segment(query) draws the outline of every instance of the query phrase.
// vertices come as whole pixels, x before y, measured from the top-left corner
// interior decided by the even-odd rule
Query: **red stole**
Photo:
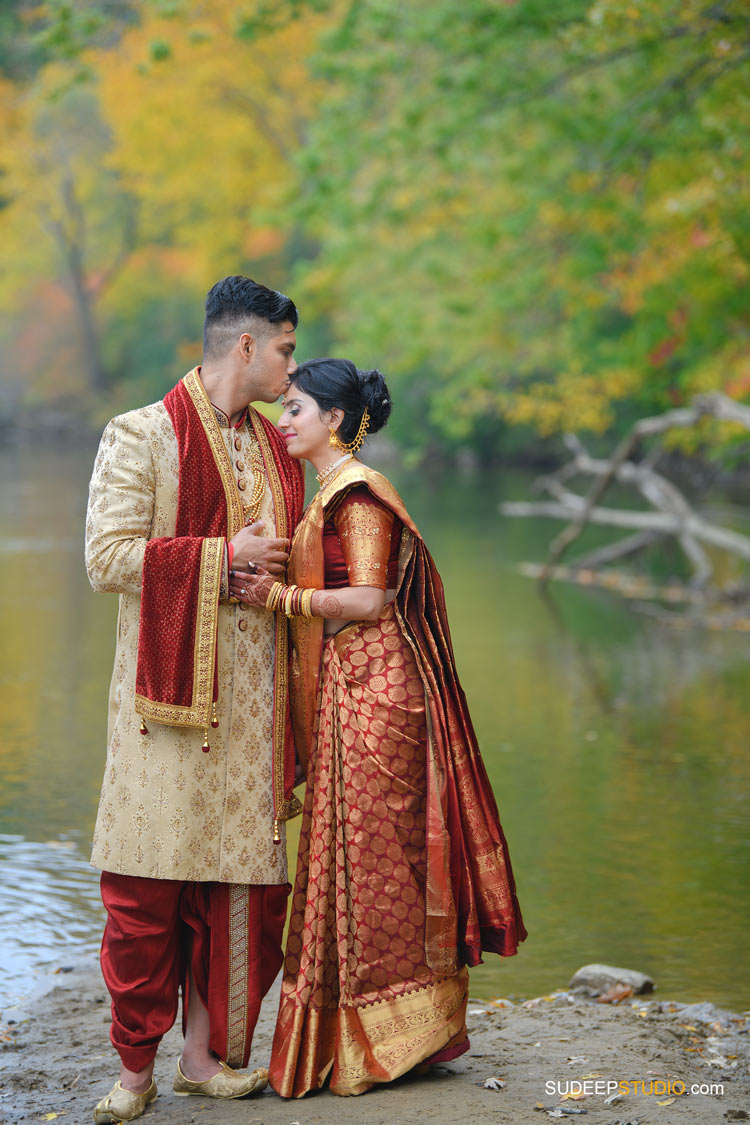
[[[179,484],[175,538],[151,538],[146,547],[143,567],[135,708],[146,720],[207,730],[217,689],[216,651],[219,598],[226,544],[245,524],[242,502],[214,411],[195,368],[165,396],[164,402],[174,427],[179,449]],[[270,421],[251,408],[249,420],[261,449],[273,497],[277,534],[282,537],[289,535],[300,518],[304,499],[304,478],[301,466],[288,456],[282,437]],[[287,683],[288,659],[285,622],[277,620],[274,716],[274,800],[277,818],[284,819],[283,803],[291,795],[295,753],[289,730]]]

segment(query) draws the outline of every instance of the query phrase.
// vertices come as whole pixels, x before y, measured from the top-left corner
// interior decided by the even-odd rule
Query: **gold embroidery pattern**
[[[394,1037],[425,1028],[434,1022],[440,1024],[453,1013],[467,992],[468,982],[468,971],[465,966],[449,977],[434,982],[424,988],[412,990],[399,999],[378,1001],[357,1008],[358,1019],[368,1023],[368,1039],[373,1046]],[[342,1030],[340,1040],[344,1047],[355,1041],[357,1037],[347,1030]],[[442,1000],[438,999],[441,993],[448,993]]]
[[[229,931],[229,971],[227,1037],[227,1064],[232,1067],[242,1067],[244,1059],[247,1023],[248,936],[248,920],[249,900],[248,887],[238,884],[232,884],[230,891]]]
[[[243,506],[237,487],[228,453],[213,408],[197,373],[197,369],[193,369],[182,380],[195,406],[209,443],[225,494],[227,509],[227,539],[231,539],[241,530],[245,523]]]
[[[211,754],[203,754],[195,728],[148,722],[148,738],[139,734],[140,718],[133,709],[139,628],[143,553],[150,537],[174,537],[179,485],[178,447],[172,421],[162,401],[126,415],[107,427],[92,483],[88,538],[96,586],[121,593],[117,648],[109,701],[108,753],[94,843],[93,865],[124,874],[155,878],[247,884],[260,883],[278,884],[287,882],[286,845],[272,843],[272,768],[274,621],[264,609],[246,610],[221,602],[218,608],[218,728],[210,731]],[[246,425],[230,436],[242,443],[237,455],[248,463],[255,438]],[[270,487],[265,490],[260,514],[273,536],[274,513]],[[142,805],[149,823],[137,837],[132,827]],[[236,629],[240,613],[249,622],[245,632]]]
[[[170,725],[198,727],[205,726],[210,722],[213,697],[214,664],[215,660],[219,594],[223,567],[225,542],[223,538],[206,538],[202,545],[193,659],[194,669],[191,706],[173,705],[151,700],[139,694],[135,694],[135,711],[147,719]]]
[[[336,511],[333,517],[347,567],[350,586],[365,585],[387,589],[387,572],[394,516],[392,512],[383,506],[351,500],[342,504]]]
[[[381,1023],[380,1013],[361,1009],[356,1011],[356,1023],[340,1029],[340,1057],[337,1061],[335,1083],[337,1091],[349,1088],[354,1090],[362,1083],[369,1085],[373,1077],[372,1070],[362,1056],[361,1045],[364,1036],[378,1064],[386,1073],[395,1076],[414,1065],[415,1058],[420,1060],[439,1049],[459,1031],[463,1031],[461,1039],[465,1038],[465,1009],[468,992],[468,971],[464,968],[453,977],[395,1001],[386,1002],[387,1014]],[[344,1013],[344,1022],[349,1014]]]
[[[286,732],[288,659],[288,625],[282,614],[276,614],[275,632],[274,703],[273,730],[273,776],[272,780],[274,816],[280,820],[288,819],[301,809],[299,802],[284,802],[284,749]],[[249,419],[260,448],[271,491],[274,506],[277,538],[285,538],[288,534],[286,504],[280,479],[265,430],[256,410],[250,406]]]
[[[463,1043],[467,1037],[465,1019],[468,994],[468,972],[463,966],[457,973],[396,998],[354,1008],[346,1006],[307,1007],[283,991],[271,1061],[271,1079],[274,1088],[284,1096],[298,1096],[319,1086],[324,1075],[330,1071],[330,1089],[335,1094],[360,1094],[376,1083],[394,1080],[437,1051]],[[309,1049],[313,1042],[317,1049]]]

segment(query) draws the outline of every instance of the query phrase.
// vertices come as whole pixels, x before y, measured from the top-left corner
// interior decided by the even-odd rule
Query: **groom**
[[[277,430],[249,404],[277,400],[295,369],[297,310],[291,299],[239,275],[218,281],[206,298],[203,361],[159,402],[116,417],[104,431],[91,481],[86,531],[86,565],[94,590],[119,594],[116,652],[109,704],[108,750],[91,862],[102,870],[101,887],[107,918],[100,963],[112,1000],[111,1039],[121,1058],[120,1080],[95,1109],[95,1122],[132,1121],[157,1097],[153,1071],[158,1044],[175,1019],[182,986],[184,1046],[174,1081],[175,1093],[240,1098],[266,1087],[265,1069],[240,1074],[231,1067],[246,1067],[261,1001],[281,965],[281,941],[288,891],[284,822],[294,811],[294,754],[288,724],[286,628],[272,615],[229,599],[228,570],[264,568],[283,576],[291,535],[302,511],[304,488],[299,463],[292,461]]]

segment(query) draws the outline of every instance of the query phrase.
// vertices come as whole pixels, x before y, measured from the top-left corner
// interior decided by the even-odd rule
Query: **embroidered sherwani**
[[[246,523],[261,517],[265,535],[287,537],[300,515],[304,490],[300,466],[290,459],[275,428],[250,407],[236,428],[209,402],[196,367],[161,402],[113,419],[103,435],[91,483],[86,534],[86,563],[95,590],[120,594],[114,669],[109,702],[108,751],[91,861],[102,869],[101,890],[107,916],[101,956],[102,973],[113,1000],[110,1038],[126,1068],[139,1072],[153,1060],[160,1040],[173,1024],[182,985],[183,1019],[194,990],[209,1013],[209,1049],[232,1066],[247,1066],[260,1003],[279,969],[288,884],[283,820],[293,812],[293,750],[287,703],[288,653],[286,620],[228,599],[228,542]]]
[[[173,424],[162,401],[115,418],[104,431],[91,482],[86,533],[86,564],[93,589],[120,595],[115,658],[109,701],[108,750],[91,863],[105,871],[161,879],[277,884],[288,880],[283,824],[281,844],[273,844],[272,743],[274,688],[274,619],[264,610],[219,602],[217,626],[218,728],[210,732],[211,753],[202,753],[199,731],[149,722],[147,736],[140,735],[141,720],[134,707],[143,560],[148,539],[175,535],[179,479],[178,446]],[[249,496],[253,480],[250,470],[258,440],[249,421],[233,429],[220,411],[214,412],[236,478],[244,486],[240,496]],[[258,512],[268,536],[278,535],[272,491],[267,480]]]

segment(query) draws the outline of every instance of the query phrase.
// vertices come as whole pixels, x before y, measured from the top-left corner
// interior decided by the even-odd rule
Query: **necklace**
[[[331,464],[322,469],[320,473],[315,475],[321,489],[325,487],[337,474],[338,469],[347,461],[353,459],[352,453],[346,453]]]
[[[258,519],[260,507],[265,490],[265,468],[259,444],[253,434],[253,441],[251,457],[251,470],[253,475],[254,485],[252,494],[248,503],[250,522],[254,522]]]

